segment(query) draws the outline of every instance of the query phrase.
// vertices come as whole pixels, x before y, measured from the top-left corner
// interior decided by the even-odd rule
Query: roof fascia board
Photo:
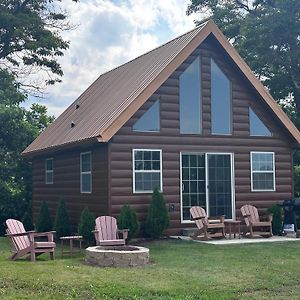
[[[300,144],[300,133],[296,127],[283,111],[270,94],[267,89],[257,78],[250,68],[226,38],[220,30],[213,21],[209,21],[209,25],[212,30],[212,33],[224,49],[234,62],[240,69],[243,73],[260,95],[265,101],[277,117],[281,123],[285,126],[297,143]]]
[[[133,115],[147,100],[168,78],[189,56],[206,38],[211,32],[211,28],[210,22],[207,22],[200,31],[184,48],[157,76],[135,99],[119,116],[115,121],[111,124],[101,133],[102,141],[105,142],[109,141],[113,136]]]

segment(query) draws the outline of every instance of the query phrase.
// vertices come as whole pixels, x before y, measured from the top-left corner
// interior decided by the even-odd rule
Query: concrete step
[[[185,236],[191,236],[196,233],[197,229],[198,228],[186,228],[182,229],[182,235]]]

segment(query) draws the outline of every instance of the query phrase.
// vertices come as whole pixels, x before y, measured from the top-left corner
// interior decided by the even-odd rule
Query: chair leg
[[[36,260],[36,255],[34,250],[31,250],[30,258],[32,262],[35,262]]]
[[[54,260],[54,252],[50,252],[49,255],[50,253],[50,259],[53,260]]]

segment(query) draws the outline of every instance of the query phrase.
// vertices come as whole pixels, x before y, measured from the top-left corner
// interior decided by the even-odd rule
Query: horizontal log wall
[[[169,234],[179,234],[182,227],[188,227],[180,223],[180,152],[234,152],[234,170],[236,209],[238,215],[240,206],[246,203],[254,204],[260,209],[264,209],[275,203],[291,197],[293,188],[292,179],[292,142],[288,137],[286,130],[279,123],[257,93],[248,83],[244,77],[219,46],[213,38],[208,38],[169,78],[119,131],[111,140],[109,149],[110,161],[110,198],[112,215],[118,215],[123,203],[128,203],[137,211],[140,221],[144,221],[151,198],[151,194],[133,194],[132,185],[132,149],[137,148],[162,149],[163,171],[163,189],[167,205],[171,204],[175,205],[175,211],[170,213],[171,220]],[[179,131],[179,76],[182,72],[193,60],[199,53],[201,57],[202,97],[202,135],[181,135]],[[232,82],[233,130],[233,136],[211,136],[210,77],[210,62],[211,56]],[[276,163],[276,192],[251,192],[250,183],[250,151],[274,151]],[[158,98],[160,99],[161,129],[159,133],[140,133],[132,131],[132,126],[142,115]],[[248,109],[250,105],[273,133],[273,137],[249,137],[249,124]]]
[[[79,149],[70,150],[53,154],[46,157],[39,157],[33,160],[33,197],[32,201],[33,211],[33,216],[35,221],[39,212],[42,201],[46,201],[48,205],[53,220],[54,220],[58,203],[61,198],[65,200],[67,209],[70,216],[71,222],[74,232],[77,231],[81,212],[87,206],[93,212],[95,216],[107,214],[108,208],[108,173],[107,148],[106,144],[100,144],[96,146]],[[92,194],[80,194],[80,152],[92,152]],[[54,184],[45,184],[45,158],[53,157],[54,173]]]

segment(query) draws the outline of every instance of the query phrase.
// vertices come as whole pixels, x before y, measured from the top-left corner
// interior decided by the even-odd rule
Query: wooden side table
[[[72,256],[74,252],[74,250],[73,245],[74,241],[79,241],[80,251],[81,253],[82,249],[82,241],[83,237],[78,235],[76,236],[68,236],[60,237],[61,243],[61,255],[63,256],[65,254],[70,254]],[[63,245],[64,241],[69,241],[69,251],[64,251],[64,247]]]
[[[239,220],[226,220],[224,221],[225,225],[225,229],[228,225],[229,231],[229,239],[231,239],[232,232],[234,236],[234,238],[236,238],[236,234],[238,234],[238,238],[240,239],[241,235],[240,224],[241,226],[241,221]]]

